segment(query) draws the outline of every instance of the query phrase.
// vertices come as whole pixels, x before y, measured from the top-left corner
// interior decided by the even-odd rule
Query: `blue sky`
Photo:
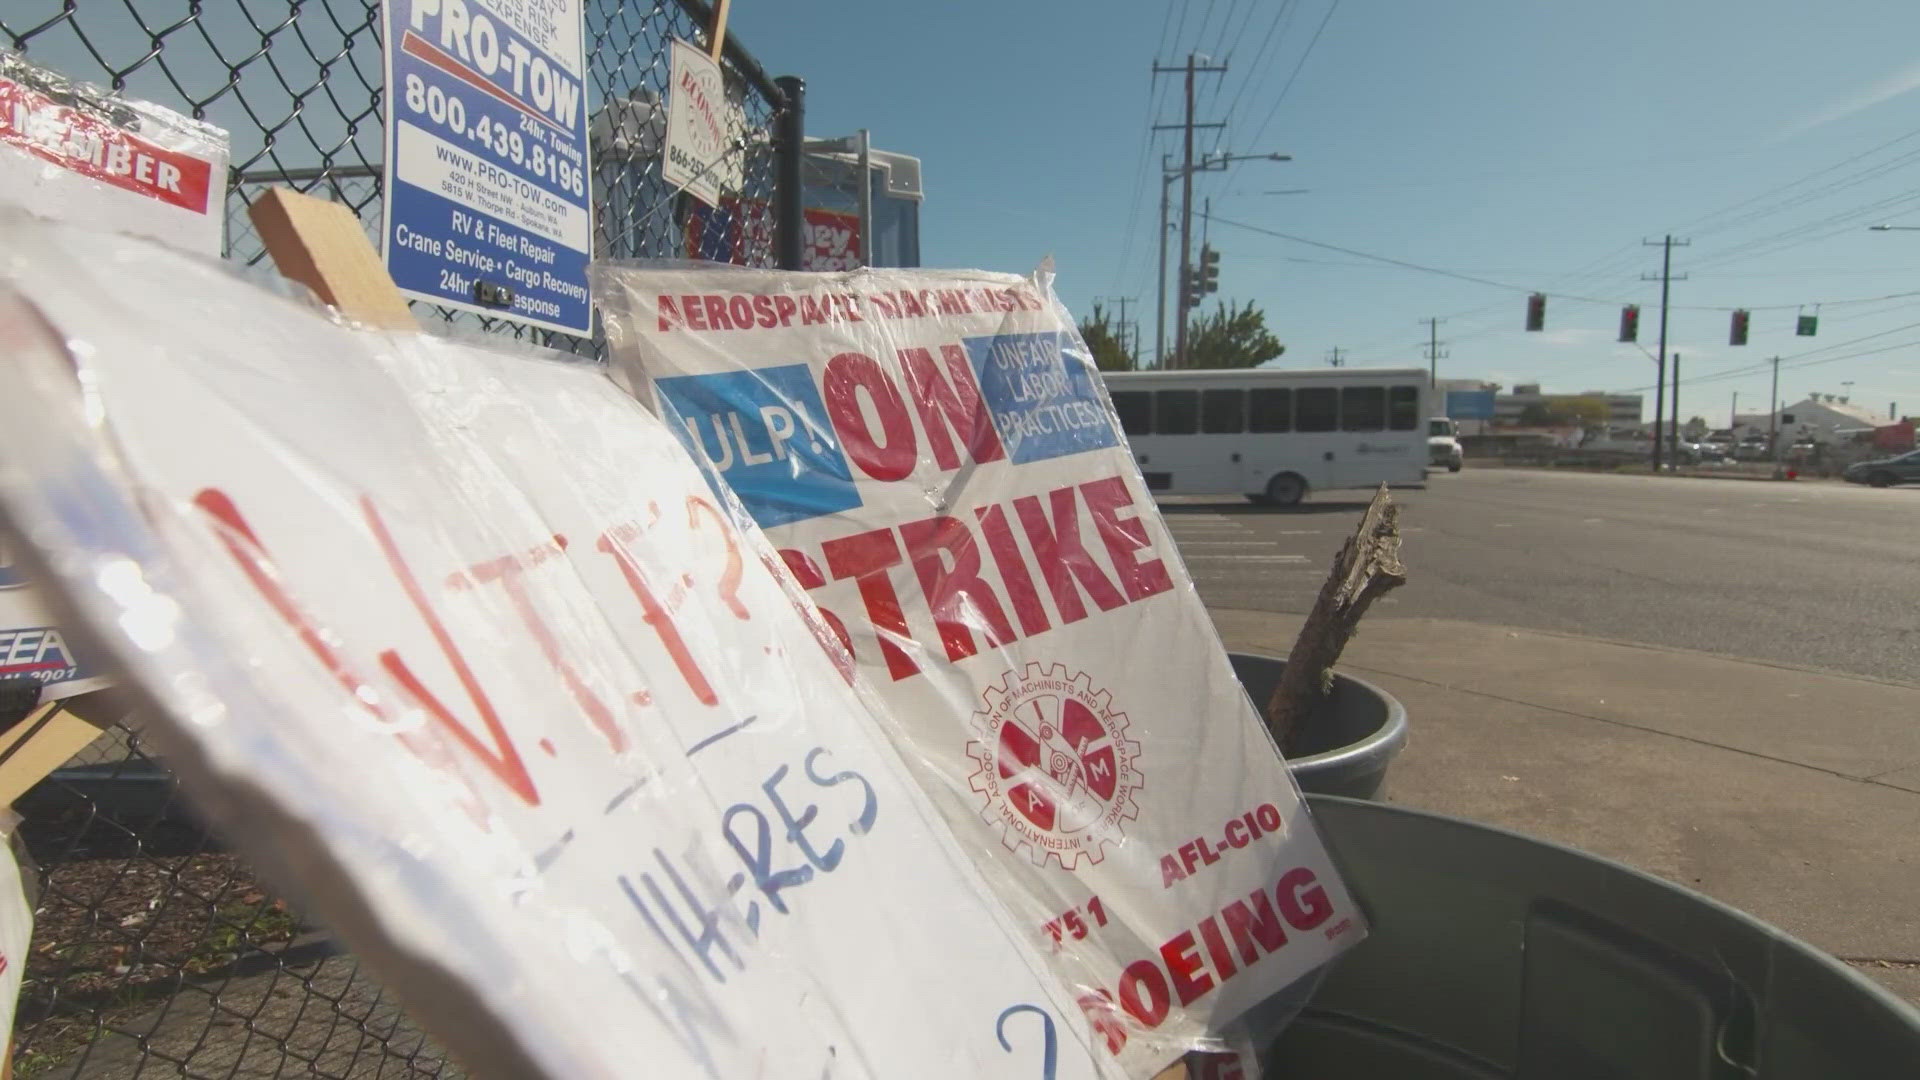
[[[1781,397],[1847,392],[1874,409],[1920,413],[1920,295],[1872,303],[1830,303],[1920,291],[1920,232],[1867,232],[1873,222],[1920,223],[1920,7],[1907,0],[1857,0],[1812,12],[1788,0],[1622,0],[1606,5],[1534,0],[1069,0],[938,4],[915,0],[846,0],[830,5],[734,0],[731,27],[771,72],[808,79],[810,133],[830,136],[870,127],[879,146],[921,156],[927,169],[922,252],[927,265],[1026,271],[1051,253],[1064,299],[1083,314],[1096,297],[1129,296],[1151,343],[1157,168],[1174,137],[1147,142],[1147,125],[1179,119],[1178,79],[1149,80],[1149,68],[1197,52],[1229,64],[1225,77],[1202,77],[1199,116],[1229,125],[1200,137],[1201,149],[1295,155],[1199,177],[1196,194],[1213,196],[1224,298],[1260,303],[1293,365],[1317,365],[1337,345],[1357,364],[1423,364],[1424,317],[1444,315],[1442,376],[1544,383],[1552,391],[1651,389],[1654,365],[1645,351],[1613,342],[1621,302],[1643,304],[1641,344],[1654,348],[1658,251],[1640,243],[1670,231],[1694,243],[1677,251],[1670,350],[1683,354],[1683,414],[1723,418],[1736,391],[1747,409],[1767,399],[1766,358],[1782,354]],[[82,3],[78,17],[115,63],[134,62],[149,46],[120,3]],[[317,99],[283,138],[299,164],[345,136],[331,103]],[[189,93],[213,95],[226,78],[188,27],[168,41]],[[32,56],[93,78],[96,70],[68,26],[36,38]],[[254,45],[235,0],[207,0],[223,51],[245,56]],[[1468,283],[1226,225],[1228,221],[1511,286]],[[238,90],[269,116],[286,115],[286,95],[257,63]],[[58,14],[61,0],[4,0],[0,21],[17,29]],[[284,33],[271,57],[294,86],[314,78],[312,63]],[[166,102],[178,95],[155,64],[132,78],[130,91]],[[1552,292],[1544,334],[1521,331],[1526,291]],[[1725,309],[1755,308],[1750,346],[1729,347]],[[316,3],[301,23],[322,54],[338,47]],[[240,130],[252,125],[234,94],[215,101],[212,119]],[[1824,300],[1819,337],[1795,338],[1792,317]],[[334,73],[343,100],[365,102],[367,92],[344,65]],[[353,58],[379,80],[370,35],[357,35]],[[356,141],[378,161],[378,124],[361,123]],[[137,0],[144,11],[171,10],[174,0]]]
[[[921,156],[927,169],[922,251],[927,264],[1025,271],[1051,253],[1064,299],[1082,313],[1096,296],[1135,296],[1151,344],[1157,163],[1179,146],[1171,133],[1148,148],[1145,125],[1179,119],[1178,80],[1165,78],[1150,100],[1149,67],[1197,52],[1228,61],[1226,77],[1201,80],[1200,117],[1230,124],[1201,147],[1294,154],[1293,163],[1256,163],[1197,182],[1222,219],[1516,286],[1508,290],[1410,271],[1217,224],[1210,237],[1222,254],[1222,297],[1258,301],[1288,349],[1284,364],[1317,365],[1338,344],[1359,364],[1423,364],[1424,317],[1444,315],[1442,376],[1542,382],[1550,390],[1650,388],[1655,368],[1646,352],[1614,342],[1621,301],[1643,304],[1641,343],[1652,350],[1657,332],[1658,249],[1639,245],[1670,230],[1694,243],[1675,251],[1674,305],[1756,308],[1750,346],[1729,347],[1727,311],[1675,310],[1668,335],[1683,364],[1682,412],[1724,420],[1736,390],[1746,411],[1767,399],[1766,359],[1784,355],[1779,394],[1790,401],[1816,390],[1920,414],[1920,324],[1920,297],[1823,307],[1817,338],[1793,336],[1799,305],[1920,291],[1920,232],[1867,232],[1874,222],[1919,224],[1920,7],[1895,0],[1861,0],[1812,12],[1800,3],[1625,0],[1611,4],[1346,0],[927,4],[859,1],[821,7],[737,0],[731,25],[770,70],[808,78],[810,132],[833,135],[868,126],[880,146]],[[1523,332],[1524,292],[1530,288],[1609,301],[1549,300],[1546,333]],[[1746,366],[1755,373],[1687,381]]]

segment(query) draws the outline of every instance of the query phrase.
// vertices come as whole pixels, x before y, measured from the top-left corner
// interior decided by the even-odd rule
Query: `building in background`
[[[1640,394],[1612,394],[1597,390],[1570,394],[1542,393],[1540,383],[1516,384],[1511,393],[1497,394],[1494,401],[1493,426],[1535,426],[1550,422],[1563,415],[1577,415],[1582,422],[1612,427],[1635,427],[1641,423],[1645,397]]]
[[[824,264],[809,269],[848,269],[861,265],[885,267],[916,267],[920,266],[919,211],[923,197],[921,161],[913,156],[869,148],[866,187],[870,199],[871,237],[861,222],[860,135],[842,139],[808,140],[809,150],[803,160],[805,203],[809,232],[808,256]]]

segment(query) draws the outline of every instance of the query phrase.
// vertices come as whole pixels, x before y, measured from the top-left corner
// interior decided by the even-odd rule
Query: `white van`
[[[1427,440],[1430,464],[1436,467],[1445,467],[1451,472],[1461,472],[1464,458],[1463,449],[1458,440],[1457,426],[1451,418],[1442,416],[1428,418],[1428,436]]]
[[[1423,482],[1427,463],[1428,372],[1420,368],[1294,370],[1255,368],[1104,373],[1104,381],[1150,491],[1169,494],[1244,494],[1254,502],[1291,506],[1311,491]]]

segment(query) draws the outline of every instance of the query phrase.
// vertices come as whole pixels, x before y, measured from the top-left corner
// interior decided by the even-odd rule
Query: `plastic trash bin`
[[[1357,800],[1312,796],[1312,806],[1340,866],[1373,921],[1372,936],[1332,966],[1300,1017],[1279,1033],[1267,1056],[1268,1075],[1333,1080],[1907,1080],[1920,1076],[1920,1013],[1840,962],[1756,920],[1694,892],[1573,849],[1450,818]],[[1251,1017],[1255,1032],[1277,1029],[1277,1019],[1264,1008]]]
[[[1389,764],[1402,750],[1408,738],[1408,721],[1404,707],[1384,690],[1352,676],[1336,672],[1329,699],[1298,735],[1296,754],[1288,759],[1289,769],[1305,792],[1374,799],[1384,784]],[[1287,661],[1283,659],[1245,653],[1228,653],[1233,670],[1259,713],[1263,713]]]

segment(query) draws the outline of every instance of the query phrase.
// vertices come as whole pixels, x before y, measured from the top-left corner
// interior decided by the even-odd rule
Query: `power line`
[[[1527,293],[1541,292],[1550,297],[1567,301],[1615,306],[1631,302],[1616,298],[1605,298],[1549,291],[1421,264],[1318,241],[1215,216],[1210,217],[1212,222],[1283,240],[1402,268],[1514,292]],[[1672,305],[1672,310],[1731,312],[1735,310],[1789,310],[1810,305],[1839,306],[1920,296],[1920,290],[1872,297],[1831,300],[1810,300],[1800,303],[1769,305],[1749,305],[1743,309],[1732,306],[1698,305]]]
[[[1272,107],[1249,144],[1256,146],[1260,145],[1261,140],[1306,62],[1313,52],[1331,19],[1340,6],[1342,0],[1332,0],[1325,14],[1282,88],[1276,97]]]

